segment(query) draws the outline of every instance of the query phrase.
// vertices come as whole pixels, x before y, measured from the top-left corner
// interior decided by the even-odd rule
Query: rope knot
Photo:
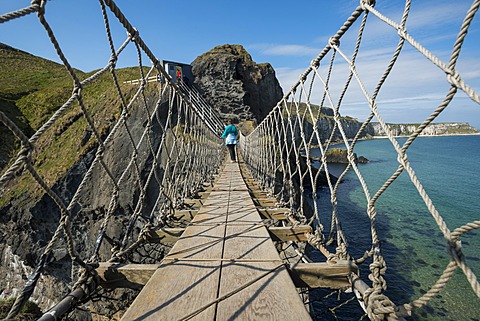
[[[311,66],[317,69],[318,69],[318,68],[320,64],[320,60],[318,57],[314,59],[311,62]]]
[[[37,11],[37,12],[41,9],[42,1],[40,0],[32,0],[30,4],[33,7],[35,7],[35,11]]]
[[[81,97],[81,92],[82,88],[79,86],[75,86],[72,92],[72,96],[74,96],[77,100],[81,99],[82,95]]]
[[[101,159],[103,159],[105,150],[105,146],[103,144],[99,144],[96,155]]]
[[[451,256],[455,261],[460,268],[463,263],[464,263],[463,256],[463,254],[461,250],[461,241],[457,240],[453,240],[455,241],[449,241],[448,244],[449,245],[448,250]]]
[[[328,42],[329,44],[332,48],[338,47],[340,46],[340,42],[338,38],[334,36],[332,37],[330,37]]]
[[[45,0],[41,0],[35,1],[35,0],[30,3],[33,5],[38,5],[37,13],[39,16],[43,16],[45,13],[45,8],[47,1]]]
[[[312,246],[317,247],[323,242],[323,235],[317,230],[312,234],[313,233],[308,233],[306,234],[307,238],[307,242],[312,245]]]
[[[83,267],[84,267],[76,283],[74,284],[73,289],[80,288],[82,289],[87,297],[91,295],[95,290],[99,284],[100,279],[95,269],[100,265],[97,263],[91,263],[89,264],[84,264]]]
[[[408,156],[404,153],[400,154],[399,154],[397,158],[398,161],[404,168],[406,163],[407,165],[408,160]]]
[[[331,263],[336,264],[339,259],[338,255],[335,253],[330,253],[332,254],[328,255],[327,259],[327,263]]]
[[[449,70],[445,73],[447,73],[447,78],[448,82],[458,88],[461,87],[462,80],[459,73],[455,70]]]
[[[19,156],[18,158],[22,160],[22,162],[26,163],[31,157],[32,152],[33,148],[33,147],[31,144],[28,146],[23,145],[21,150],[18,155]]]
[[[144,226],[141,230],[138,236],[138,239],[146,240],[148,236],[148,235],[153,229],[153,224],[149,222],[148,223],[144,225]]]
[[[374,0],[360,0],[360,5],[363,11],[364,9],[364,11],[368,10],[367,6],[372,7],[374,7],[376,3],[376,1]]]
[[[114,69],[118,60],[118,58],[116,54],[114,55],[112,55],[109,60],[109,65],[111,65],[111,68]]]
[[[407,34],[407,30],[404,28],[406,27],[400,26],[397,31],[398,34],[401,38],[406,39]]]
[[[131,33],[129,32],[128,34],[131,39],[131,41],[135,42],[137,39],[135,38],[139,37],[139,31],[135,28],[133,28],[133,33]]]
[[[374,292],[366,293],[369,291],[366,291],[364,297],[367,313],[370,319],[375,321],[379,321],[393,319],[398,319],[396,315],[396,309],[395,305],[388,297],[383,294]]]

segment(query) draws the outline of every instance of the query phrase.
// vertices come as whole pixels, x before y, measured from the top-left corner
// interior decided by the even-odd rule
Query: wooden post
[[[332,262],[306,263],[299,263],[295,265],[290,265],[289,270],[292,279],[297,287],[320,288],[324,288],[341,289],[350,287],[351,285],[349,277],[352,273],[358,273],[358,267],[353,262],[346,260],[339,260],[334,263]]]
[[[102,262],[96,270],[100,279],[100,286],[110,289],[117,288],[122,288],[141,289],[151,277],[160,264],[128,264],[106,263]]]
[[[291,211],[287,208],[277,208],[261,207],[257,207],[257,209],[261,216],[268,219],[282,220],[286,220],[286,216],[285,213],[289,213]]]
[[[307,240],[306,233],[311,233],[312,231],[311,226],[307,225],[299,225],[295,227],[269,227],[268,229],[272,240],[277,241],[299,241],[303,242]]]

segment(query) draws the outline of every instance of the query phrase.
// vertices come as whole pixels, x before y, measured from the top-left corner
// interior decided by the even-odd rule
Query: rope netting
[[[220,136],[223,124],[213,110],[202,101],[194,100],[188,87],[174,83],[159,61],[146,45],[137,31],[127,20],[112,0],[98,1],[111,54],[106,66],[82,80],[82,75],[71,66],[47,20],[48,16],[45,11],[48,2],[37,0],[26,8],[0,16],[1,23],[33,13],[37,14],[39,22],[46,32],[74,85],[66,90],[72,94],[30,138],[1,111],[0,120],[13,134],[21,146],[17,156],[12,159],[0,178],[3,199],[12,199],[11,192],[26,184],[32,197],[46,193],[57,209],[51,208],[43,216],[50,216],[56,226],[39,255],[37,266],[26,282],[7,318],[13,318],[32,294],[45,271],[55,260],[55,252],[61,248],[67,248],[70,263],[72,291],[80,288],[87,297],[96,287],[95,267],[99,261],[132,262],[135,253],[144,242],[146,233],[175,223],[174,211],[185,207],[185,199],[194,197],[206,184],[210,184],[222,161],[225,151]],[[71,146],[62,150],[65,155],[49,155],[53,157],[68,158],[68,154],[81,154],[88,159],[76,186],[66,195],[53,186],[52,180],[40,160],[43,153],[53,153],[46,144],[53,136],[59,138],[69,136]],[[116,66],[118,60],[129,46],[138,54],[138,67],[123,69]],[[119,23],[128,33],[123,43],[114,45],[111,28],[112,23]],[[85,225],[92,211],[95,218],[92,228],[99,231],[89,237]],[[141,59],[146,56],[150,61],[151,67],[146,67]],[[152,76],[166,81],[148,82]],[[86,247],[84,242],[93,242],[94,246]],[[140,79],[136,84],[128,83],[132,79]],[[86,204],[86,199],[98,204]],[[66,126],[73,114],[75,119]],[[112,16],[119,20],[110,22]],[[107,102],[100,97],[108,97]]]
[[[315,232],[309,236],[309,243],[329,260],[342,259],[352,260],[358,265],[369,261],[371,287],[359,295],[371,320],[397,319],[410,314],[412,310],[425,305],[445,287],[459,266],[476,295],[480,297],[480,288],[475,275],[467,264],[459,238],[466,233],[479,228],[480,221],[471,222],[453,230],[449,229],[417,177],[407,156],[408,149],[426,127],[448,107],[458,91],[464,92],[473,102],[480,103],[479,94],[462,79],[455,65],[480,1],[474,1],[463,22],[448,63],[442,61],[415,40],[405,29],[411,1],[406,1],[403,15],[399,24],[374,9],[374,1],[370,0],[361,3],[291,89],[253,133],[240,139],[242,154],[254,177],[282,204],[290,207],[292,217],[312,225]],[[1,24],[36,12],[40,24],[46,31],[73,84],[70,96],[33,135],[28,135],[0,110],[0,120],[17,139],[21,147],[0,178],[1,196],[8,198],[18,184],[28,185],[34,190],[40,188],[54,203],[59,212],[54,231],[40,253],[37,264],[7,318],[13,318],[32,294],[44,271],[55,259],[56,249],[66,248],[71,266],[72,290],[79,289],[88,296],[96,289],[95,268],[98,261],[122,262],[136,262],[136,252],[149,252],[142,247],[146,233],[161,227],[177,225],[173,213],[185,205],[185,200],[201,190],[204,183],[211,181],[222,160],[224,151],[218,136],[223,127],[219,117],[197,94],[181,83],[175,84],[133,26],[128,21],[112,0],[99,0],[111,55],[105,67],[84,78],[70,64],[47,21],[47,1],[35,0],[28,7],[0,16]],[[386,295],[386,262],[380,246],[382,240],[377,229],[377,202],[404,171],[408,175],[446,241],[451,259],[436,283],[423,296],[407,304],[394,303]],[[443,101],[402,145],[397,142],[377,107],[377,98],[405,46],[411,46],[444,73],[450,87]],[[70,195],[63,194],[54,188],[51,177],[42,167],[45,142],[52,136],[65,136],[69,133],[61,128],[73,118],[82,125],[80,131],[69,134],[87,133],[74,146],[91,157],[86,170]],[[376,192],[371,192],[355,160],[354,149],[364,130],[375,117],[398,155],[398,168]],[[351,246],[342,228],[337,206],[337,192],[342,179],[352,170],[361,184],[367,206],[366,213],[370,221],[371,245],[362,257],[354,257],[349,250]],[[372,93],[368,92],[357,69],[357,58],[366,24],[369,19],[376,19],[399,34],[398,44]],[[341,115],[341,106],[353,82],[360,88],[369,114],[352,140],[347,138],[345,124]],[[348,165],[337,179],[330,175],[326,151],[340,139],[347,150]],[[80,227],[81,218],[92,209],[85,199],[94,199],[101,211],[96,211],[97,222],[93,250],[86,250],[82,245],[87,230]],[[114,92],[114,111],[95,105],[90,98],[95,95],[94,89],[106,79],[110,85],[109,92]],[[125,49],[133,46],[138,56],[138,69],[127,74],[115,65]],[[349,55],[341,49],[340,41],[357,20],[361,20],[353,53]],[[340,93],[336,98],[330,91],[335,65],[348,65]],[[109,18],[112,13],[127,32],[126,40],[119,46],[114,45]],[[332,211],[327,215],[317,209],[319,182],[328,187]],[[282,251],[296,255],[284,254],[285,260],[310,262],[302,247],[291,241]],[[324,106],[333,109],[333,127],[325,132],[319,124],[325,112]],[[320,164],[318,168],[312,164],[314,150],[320,150]],[[142,56],[148,57],[152,66],[144,66]],[[148,82],[154,76],[167,82]],[[123,82],[132,79],[141,79],[136,84]],[[303,125],[307,122],[314,125],[309,130]],[[318,101],[312,101],[316,93],[320,93]],[[158,260],[152,252],[152,261]]]
[[[480,227],[480,221],[473,221],[453,230],[449,228],[419,180],[407,156],[410,147],[417,138],[449,105],[458,92],[464,92],[475,104],[480,104],[479,93],[464,81],[456,67],[460,52],[467,38],[467,32],[480,5],[480,1],[474,1],[464,18],[448,62],[444,62],[415,40],[405,28],[412,1],[406,1],[400,22],[396,22],[375,9],[375,0],[361,3],[301,76],[291,89],[255,130],[247,136],[241,136],[240,145],[243,156],[253,175],[270,194],[275,196],[279,203],[290,206],[292,216],[311,224],[315,233],[309,236],[309,244],[316,248],[329,260],[336,258],[353,260],[357,265],[370,261],[369,276],[372,285],[361,296],[368,317],[372,320],[396,319],[410,315],[413,309],[423,306],[440,293],[451,279],[454,270],[460,268],[477,297],[480,297],[480,289],[478,280],[466,261],[459,238],[464,234]],[[385,294],[387,283],[385,277],[387,264],[380,246],[382,242],[377,227],[377,213],[378,201],[402,173],[406,173],[421,198],[442,235],[449,250],[450,261],[435,284],[419,298],[409,303],[392,302]],[[443,100],[407,139],[403,146],[396,140],[392,131],[382,117],[376,97],[386,85],[387,79],[406,46],[416,51],[443,72],[450,88],[445,92]],[[398,168],[376,191],[371,191],[357,163],[354,148],[375,117],[397,154]],[[353,171],[361,186],[370,226],[371,241],[361,257],[354,257],[351,253],[352,245],[347,240],[338,211],[338,188],[348,171]],[[361,52],[362,38],[371,18],[398,33],[398,43],[372,92],[368,92],[362,78],[357,60]],[[353,136],[347,137],[348,124],[341,115],[343,103],[354,85],[359,89],[368,115]],[[338,177],[331,176],[326,152],[337,144],[345,146],[348,164]],[[325,186],[329,189],[331,213],[319,212],[321,190]],[[351,55],[342,49],[340,42],[347,34],[351,37],[356,32],[356,40]],[[342,89],[332,92],[333,82],[343,82]],[[324,120],[329,117],[333,119],[333,126],[326,126]],[[352,27],[358,19],[359,25],[357,31]],[[320,161],[318,166],[313,164],[314,159]],[[334,246],[331,254],[328,249]]]

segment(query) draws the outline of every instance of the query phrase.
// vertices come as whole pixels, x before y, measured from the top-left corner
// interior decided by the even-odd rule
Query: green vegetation
[[[320,113],[320,118],[329,118],[333,119],[333,115],[334,113],[332,109],[328,107],[321,107],[317,105],[313,104],[307,105],[307,103],[302,102],[298,104],[298,113],[297,110],[296,104],[292,102],[288,102],[287,105],[289,108],[289,112],[291,116],[295,116],[299,115],[300,117],[304,117],[306,121],[313,125],[315,124],[313,120],[319,118],[318,116]],[[348,120],[357,121],[353,118],[348,116],[343,117],[343,116],[339,118],[344,120]],[[287,117],[287,110],[283,109],[283,114]],[[308,110],[309,106],[312,113]],[[311,117],[313,113],[313,118]]]
[[[0,110],[4,113],[28,136],[32,135],[39,121],[43,120],[46,115],[37,120],[36,116],[42,111],[40,109],[28,108],[29,103],[27,98],[30,95],[48,88],[54,83],[61,84],[62,87],[68,87],[72,82],[65,68],[61,65],[32,55],[0,43]],[[10,131],[3,126],[0,126],[0,169],[4,166],[10,156],[19,145],[14,136]],[[52,106],[43,106],[39,104],[42,108],[51,110]]]
[[[27,301],[23,307],[20,312],[16,317],[15,320],[20,321],[25,321],[36,320],[42,316],[42,313],[39,307],[35,303],[31,301]],[[8,313],[13,305],[16,298],[10,298],[5,300],[0,300],[0,319],[2,320],[6,318]]]
[[[242,134],[246,136],[253,132],[256,127],[255,122],[251,120],[246,120],[244,121],[238,125],[238,129],[242,132]]]
[[[0,109],[29,137],[37,130],[70,98],[73,88],[73,81],[64,66],[0,44]],[[59,179],[84,155],[94,148],[97,143],[77,101],[75,101],[55,123],[36,142],[32,158],[36,169],[50,187]],[[81,93],[84,105],[90,114],[101,137],[105,138],[114,122],[120,117],[122,109],[121,99],[114,84],[111,73],[107,72],[83,88]],[[0,124],[0,169],[4,168],[10,158],[18,152],[19,142],[6,127]],[[32,187],[37,185],[30,175],[24,175],[17,180],[14,188],[7,186],[7,195],[1,195],[0,207],[13,197],[22,195],[26,192],[38,193],[40,189]],[[123,81],[141,78],[138,67],[119,69],[115,70],[123,94],[127,103],[139,86],[123,84]],[[92,75],[80,71],[76,71],[81,81]],[[147,91],[154,90],[154,85],[147,85]]]
[[[35,56],[0,43],[0,68],[2,81],[0,83],[0,99],[14,101],[33,92],[49,87],[52,83],[70,84],[71,86],[72,81],[67,71],[63,65]],[[81,76],[85,75],[80,71],[76,71]]]

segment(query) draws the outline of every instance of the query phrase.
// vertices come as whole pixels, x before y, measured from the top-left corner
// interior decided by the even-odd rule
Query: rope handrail
[[[1,197],[10,198],[8,191],[14,190],[19,181],[30,177],[54,202],[57,209],[51,209],[52,221],[54,212],[60,213],[56,227],[45,247],[37,250],[40,258],[24,289],[18,296],[7,318],[14,318],[34,291],[45,269],[54,259],[52,253],[65,243],[70,259],[70,271],[73,288],[82,288],[82,296],[89,297],[95,287],[95,270],[90,267],[100,260],[129,261],[136,250],[144,244],[144,235],[152,229],[165,226],[174,208],[180,208],[186,199],[202,189],[204,183],[210,183],[223,158],[224,148],[218,132],[221,125],[220,118],[214,109],[203,105],[199,109],[189,98],[185,89],[175,84],[135,29],[112,0],[99,1],[111,54],[109,61],[103,68],[84,80],[80,80],[80,74],[72,68],[47,20],[46,8],[48,1],[33,1],[30,7],[0,16],[1,23],[36,12],[41,26],[46,30],[51,42],[74,84],[72,94],[30,138],[1,111],[0,120],[22,144],[20,151],[0,177]],[[38,159],[38,153],[49,149],[45,145],[51,132],[57,129],[71,112],[80,112],[83,123],[79,129],[91,134],[84,155],[91,155],[91,161],[87,161],[85,170],[70,196],[63,195],[45,176],[45,171]],[[135,85],[122,85],[123,71],[115,66],[123,50],[133,45],[138,57],[137,78],[142,80]],[[98,225],[97,237],[93,239],[78,238],[80,218],[95,215]],[[112,38],[107,10],[111,11],[128,33],[127,39],[117,48]],[[109,82],[110,86],[104,94],[114,97],[112,106],[97,106],[93,99],[101,98],[88,91],[100,82]],[[151,74],[161,74],[167,80],[163,83],[147,82]],[[107,112],[110,107],[110,123],[105,127],[100,115]],[[98,202],[95,214],[85,200],[94,199]],[[141,55],[145,55],[151,60],[151,68],[144,67]],[[81,136],[70,147],[81,148]],[[85,251],[87,241],[95,245],[92,249]],[[75,162],[83,162],[79,156]],[[86,272],[88,277],[80,277]],[[79,126],[77,121],[72,126]]]
[[[370,320],[397,320],[411,314],[413,310],[424,306],[443,290],[459,267],[476,295],[480,297],[480,285],[472,268],[467,264],[460,239],[465,234],[480,228],[480,221],[473,221],[451,230],[418,178],[407,154],[412,143],[449,105],[458,92],[463,92],[475,103],[480,104],[479,93],[460,74],[456,64],[473,20],[480,6],[480,0],[474,0],[461,26],[448,61],[442,61],[407,32],[406,26],[412,3],[407,0],[400,21],[395,21],[375,8],[375,0],[362,0],[345,22],[265,119],[247,136],[240,135],[239,144],[244,159],[256,180],[283,206],[289,206],[289,224],[309,223],[314,231],[308,235],[308,243],[320,251],[327,261],[346,258],[360,265],[368,261],[370,286],[364,287],[360,296]],[[29,6],[0,16],[1,24],[36,13],[40,27],[45,30],[72,84],[67,98],[30,136],[0,110],[0,121],[21,146],[0,177],[0,196],[8,200],[15,199],[15,189],[22,184],[31,186],[27,196],[53,204],[51,212],[44,214],[49,223],[39,249],[32,246],[37,263],[32,270],[7,317],[13,319],[30,296],[40,297],[34,291],[54,261],[70,273],[70,283],[63,276],[62,290],[75,292],[75,303],[68,295],[62,302],[62,313],[66,313],[75,305],[96,294],[97,276],[94,268],[99,261],[118,262],[133,262],[146,252],[145,238],[150,231],[172,224],[174,211],[186,207],[185,201],[212,181],[224,157],[224,148],[219,136],[223,129],[221,118],[196,89],[181,81],[175,82],[113,0],[99,0],[110,56],[104,67],[87,77],[74,69],[48,22],[46,11],[48,0],[33,0]],[[419,298],[407,303],[393,302],[386,294],[387,282],[385,278],[387,263],[381,248],[382,241],[377,224],[379,199],[404,171],[426,206],[448,247],[449,262],[434,285]],[[406,45],[410,46],[444,74],[449,88],[440,104],[401,146],[382,117],[377,99]],[[398,168],[376,191],[368,185],[355,160],[354,147],[373,118],[377,119],[397,155]],[[355,257],[339,216],[339,184],[351,169],[360,183],[366,205],[365,211],[370,225],[370,243],[361,257]],[[358,57],[368,21],[373,19],[398,34],[398,43],[373,91],[368,91],[359,68]],[[60,179],[66,169],[55,168],[56,174],[50,174],[41,155],[50,151],[50,139],[57,136],[60,141],[68,136],[77,136],[68,153],[77,154],[74,166],[85,167],[73,189],[63,194],[52,178]],[[359,87],[368,115],[352,138],[347,135],[341,110],[353,84]],[[345,146],[348,164],[338,178],[332,177],[326,156],[327,150],[340,141]],[[137,53],[138,68],[129,70],[128,76],[115,64],[129,46]],[[336,97],[331,90],[334,72],[340,63],[348,67],[340,94]],[[340,43],[358,21],[360,25],[352,54],[347,54]],[[330,192],[331,214],[319,210],[320,181]],[[117,22],[128,34],[120,45],[114,43],[110,26]],[[320,126],[326,105],[332,109],[333,126],[326,131]],[[298,261],[311,262],[299,244],[288,242]],[[188,320],[201,311],[250,285],[246,284],[183,318]],[[106,82],[110,85],[105,91],[109,105],[90,89],[103,87]],[[319,169],[312,162],[313,150],[320,150]],[[133,71],[138,81],[125,83]],[[59,250],[65,250],[67,259],[57,257]],[[52,311],[44,319],[54,319],[58,316]],[[314,95],[321,97],[319,106],[314,104]],[[146,56],[151,65],[147,67],[141,59]],[[283,262],[263,276],[283,267]],[[156,255],[157,260],[163,255],[161,247]],[[150,81],[153,76],[166,82]],[[79,115],[71,124],[71,114]],[[258,224],[253,228],[262,228],[267,224]],[[357,284],[358,276],[351,276]]]
[[[370,271],[371,289],[364,291],[363,298],[368,316],[372,320],[396,319],[411,314],[412,310],[425,305],[444,288],[456,268],[460,267],[476,295],[480,297],[480,288],[477,278],[465,260],[458,236],[479,228],[476,220],[452,232],[426,192],[407,157],[407,152],[411,144],[424,130],[433,121],[447,108],[457,92],[462,91],[476,103],[480,103],[478,93],[463,80],[455,66],[473,19],[480,6],[480,1],[474,0],[466,15],[456,39],[449,62],[444,62],[423,46],[408,33],[405,27],[410,11],[411,1],[407,0],[399,23],[389,18],[374,7],[375,1],[362,1],[339,31],[331,37],[328,43],[274,108],[252,133],[240,138],[240,146],[246,162],[255,178],[266,191],[281,201],[290,204],[292,212],[301,219],[310,218],[309,222],[316,232],[309,236],[309,243],[325,254],[327,259],[332,255],[348,258],[360,264],[370,259]],[[451,260],[435,285],[420,298],[411,303],[395,304],[384,294],[387,286],[385,279],[386,264],[380,245],[382,241],[379,235],[377,224],[377,200],[405,170],[446,241]],[[377,98],[406,44],[420,53],[430,62],[446,74],[446,80],[450,86],[443,101],[415,131],[401,147],[379,112]],[[375,116],[398,156],[398,168],[377,191],[371,192],[355,161],[354,148],[368,125]],[[337,201],[339,184],[351,169],[360,183],[366,205],[366,213],[370,221],[371,248],[365,250],[365,256],[356,259],[350,254],[348,241],[342,227],[338,212]],[[392,54],[389,62],[377,84],[373,93],[369,93],[357,68],[356,58],[359,52],[366,21],[374,19],[398,31],[398,44]],[[340,110],[348,89],[353,81],[359,87],[368,110],[368,116],[353,136],[347,136]],[[340,142],[347,151],[348,164],[336,181],[330,176],[326,154],[331,146]],[[348,65],[348,72],[345,76],[344,85],[336,103],[330,89],[332,70],[341,63]],[[324,228],[323,222],[328,220],[327,213],[319,213],[319,201],[318,191],[320,184],[329,190],[331,207],[329,230]],[[353,52],[348,54],[341,49],[340,40],[362,16]],[[322,110],[326,105],[332,109],[333,127],[322,126],[323,119]],[[320,151],[321,156],[316,158],[320,163],[314,171],[311,161],[312,150]],[[336,242],[337,246],[336,253],[330,254],[325,247]],[[319,105],[315,105],[312,97],[315,90],[322,99]],[[321,70],[320,64],[325,64]]]

